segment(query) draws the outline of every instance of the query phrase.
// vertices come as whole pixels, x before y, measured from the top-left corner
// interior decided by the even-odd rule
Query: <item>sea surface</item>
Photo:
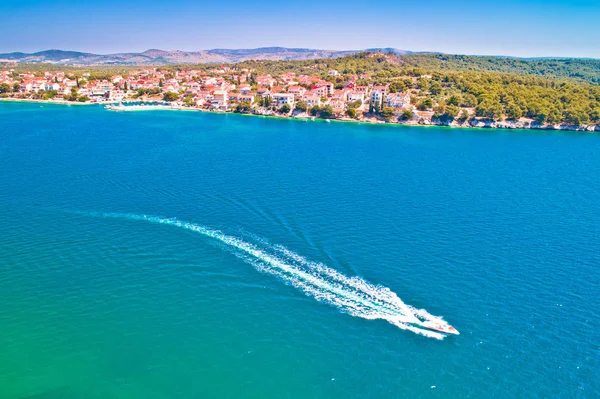
[[[0,103],[0,399],[308,398],[600,398],[600,135],[557,132],[450,129],[329,123],[178,111],[114,112],[98,107]],[[443,318],[462,334],[444,337],[406,323],[416,316]]]

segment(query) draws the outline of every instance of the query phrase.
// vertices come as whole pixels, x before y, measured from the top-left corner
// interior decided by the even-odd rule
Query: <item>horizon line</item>
[[[178,52],[188,53],[199,52],[224,51],[245,51],[269,49],[303,50],[308,51],[345,52],[363,53],[372,52],[386,52],[381,50],[391,50],[392,53],[399,52],[403,52],[408,54],[397,54],[401,55],[438,54],[440,55],[461,56],[504,58],[511,58],[528,60],[535,59],[571,59],[594,60],[600,60],[600,57],[543,55],[535,56],[521,56],[502,54],[457,53],[449,53],[441,51],[431,50],[407,50],[394,47],[370,47],[362,49],[331,49],[304,47],[266,46],[258,47],[234,48],[221,47],[192,50],[184,50],[176,49],[166,50],[158,48],[151,48],[141,51],[96,52],[77,50],[66,50],[58,48],[52,48],[41,50],[28,52],[24,51],[3,51],[0,55],[19,54],[32,55],[50,51],[71,52],[94,55],[105,56],[124,54],[141,54],[151,51]]]

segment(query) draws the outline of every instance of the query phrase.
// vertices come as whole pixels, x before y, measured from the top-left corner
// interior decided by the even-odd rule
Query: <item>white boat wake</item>
[[[434,316],[422,309],[417,309],[405,304],[396,294],[386,287],[372,284],[359,277],[349,277],[321,263],[312,262],[282,246],[265,243],[253,244],[236,237],[196,224],[186,222],[171,218],[164,218],[153,216],[122,213],[90,213],[91,216],[147,221],[153,223],[169,225],[193,231],[221,242],[236,256],[255,267],[259,271],[273,275],[290,284],[311,297],[334,306],[344,313],[366,319],[383,319],[401,329],[410,331],[431,338],[442,339],[447,335],[430,329],[457,334],[457,332],[440,317]],[[449,327],[451,331],[444,331]]]

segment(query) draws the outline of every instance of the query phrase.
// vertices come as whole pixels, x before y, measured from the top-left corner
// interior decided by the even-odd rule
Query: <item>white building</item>
[[[280,107],[286,104],[293,108],[294,104],[294,95],[289,93],[275,93],[271,95],[273,103],[275,106]]]
[[[48,91],[56,90],[57,92],[60,88],[60,85],[57,83],[51,82],[47,82],[40,86],[40,88],[41,90]]]
[[[347,101],[349,102],[353,102],[358,101],[360,100],[363,104],[365,100],[365,94],[360,92],[349,92],[347,95]]]
[[[407,95],[399,93],[392,93],[394,94],[389,94],[386,99],[386,103],[388,107],[395,108],[403,108],[405,105],[410,104],[410,97]]]
[[[223,110],[227,110],[228,106],[228,92],[223,90],[215,90],[213,93],[211,103],[212,107],[217,108]]]
[[[371,93],[370,99],[372,107],[373,106],[377,106],[381,107],[383,102],[384,95],[385,95],[383,91],[377,90],[373,90]]]
[[[317,95],[308,95],[304,97],[304,99],[306,103],[309,108],[315,106],[317,106],[321,104],[321,97]]]

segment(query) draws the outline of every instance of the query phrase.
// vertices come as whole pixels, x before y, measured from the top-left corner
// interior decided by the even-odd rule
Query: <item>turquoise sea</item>
[[[231,115],[164,111],[115,113],[96,106],[81,107],[0,102],[0,399],[306,398],[600,398],[600,135],[556,132],[445,129],[296,121]],[[462,333],[441,339],[406,328],[402,321],[419,309],[422,315],[439,315]]]

